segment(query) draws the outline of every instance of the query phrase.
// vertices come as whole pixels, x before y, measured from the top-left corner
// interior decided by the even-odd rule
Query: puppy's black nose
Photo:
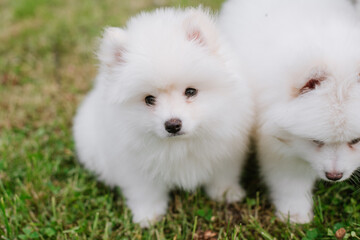
[[[343,176],[343,173],[337,172],[326,172],[325,174],[328,179],[334,181],[340,180]]]
[[[167,132],[174,134],[180,131],[182,126],[182,121],[180,119],[176,118],[173,118],[165,122],[165,128]]]

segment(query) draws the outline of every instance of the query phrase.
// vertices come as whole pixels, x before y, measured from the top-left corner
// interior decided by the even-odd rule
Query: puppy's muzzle
[[[164,123],[166,131],[172,134],[178,133],[181,130],[182,126],[182,121],[180,119],[176,118],[173,118],[169,120]]]

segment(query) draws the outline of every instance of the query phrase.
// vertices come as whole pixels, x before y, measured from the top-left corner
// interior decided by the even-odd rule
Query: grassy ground
[[[89,0],[85,1],[67,0],[0,0],[0,239],[217,239],[334,239],[334,231],[341,227],[346,227],[348,239],[360,239],[360,211],[358,184],[355,182],[333,185],[318,183],[315,192],[315,220],[309,225],[293,225],[281,223],[276,220],[263,187],[259,186],[256,169],[251,162],[244,180],[248,191],[248,197],[243,203],[228,205],[210,201],[200,189],[195,194],[176,191],[171,194],[172,198],[168,213],[158,225],[148,230],[141,230],[138,226],[131,223],[131,213],[125,206],[124,201],[119,190],[109,188],[97,182],[95,178],[81,167],[75,160],[71,130],[71,120],[77,105],[91,86],[91,82],[96,72],[96,62],[93,52],[96,46],[96,37],[99,36],[103,27],[108,25],[121,26],[129,16],[144,9],[151,9],[157,6],[180,5],[184,6],[202,4],[218,10],[222,0],[183,1],[167,0]]]

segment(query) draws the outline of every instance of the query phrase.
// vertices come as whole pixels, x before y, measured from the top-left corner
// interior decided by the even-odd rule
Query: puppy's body
[[[184,10],[165,9],[149,13],[144,13],[130,20],[126,30],[107,28],[100,47],[99,56],[101,64],[95,87],[85,100],[77,113],[74,124],[74,136],[79,159],[85,166],[98,174],[100,178],[108,184],[121,187],[133,214],[133,220],[145,227],[166,212],[169,190],[178,187],[191,191],[203,184],[210,197],[217,200],[237,201],[243,198],[244,192],[238,183],[240,171],[247,147],[252,118],[252,102],[249,89],[235,71],[236,67],[230,52],[222,41],[210,16],[201,10],[190,9]],[[181,130],[172,128],[174,121],[181,121]]]
[[[277,214],[280,218],[302,223],[312,220],[312,190],[315,180],[319,178],[338,182],[347,179],[360,165],[360,145],[358,141],[360,134],[360,85],[359,81],[360,65],[360,25],[354,8],[348,0],[306,0],[300,1],[278,0],[269,1],[263,0],[230,0],[224,5],[221,15],[221,25],[241,57],[243,68],[253,83],[257,108],[257,142],[262,172],[270,189],[271,197],[277,209]]]

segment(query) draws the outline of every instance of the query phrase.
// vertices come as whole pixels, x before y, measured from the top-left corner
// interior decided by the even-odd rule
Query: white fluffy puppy
[[[260,165],[279,217],[292,222],[304,223],[312,220],[312,189],[317,178],[333,182],[347,180],[360,166],[360,30],[360,25],[354,8],[348,0],[303,0],[299,1],[285,0],[229,0],[223,7],[221,14],[221,25],[241,58],[243,68],[252,81],[256,99],[257,125],[257,140]]]
[[[133,221],[144,227],[155,221],[166,212],[169,190],[177,187],[187,190],[193,190],[200,185],[204,185],[207,193],[212,199],[230,202],[242,200],[245,193],[238,183],[241,166],[245,157],[252,120],[252,101],[249,88],[238,74],[232,57],[208,12],[201,9],[160,9],[150,13],[142,13],[130,20],[125,29],[113,28],[106,28],[99,50],[100,67],[95,86],[79,109],[74,122],[74,136],[79,160],[89,169],[98,174],[99,178],[108,184],[120,187],[133,214]]]

